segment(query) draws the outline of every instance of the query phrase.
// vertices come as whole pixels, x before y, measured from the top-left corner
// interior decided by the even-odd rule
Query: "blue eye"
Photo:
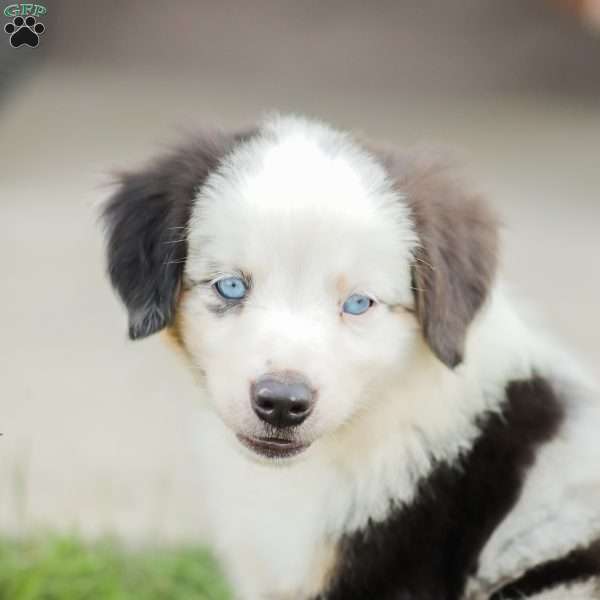
[[[247,285],[240,277],[226,277],[216,281],[214,286],[219,295],[226,299],[235,300],[243,299],[246,295],[247,291]]]
[[[369,297],[365,295],[358,294],[354,294],[349,297],[345,301],[342,308],[343,312],[353,315],[360,315],[366,312],[375,302]]]

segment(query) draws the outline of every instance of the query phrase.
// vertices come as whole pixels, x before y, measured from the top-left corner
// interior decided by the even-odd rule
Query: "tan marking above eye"
[[[345,297],[348,291],[349,286],[347,277],[343,273],[336,278],[336,285],[335,283],[336,290],[340,296]]]

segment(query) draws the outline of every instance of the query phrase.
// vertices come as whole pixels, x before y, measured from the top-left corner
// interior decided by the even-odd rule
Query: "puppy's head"
[[[276,119],[249,133],[200,139],[138,173],[123,176],[119,191],[108,202],[104,214],[108,230],[108,260],[111,279],[128,310],[130,338],[142,338],[167,327],[184,350],[218,413],[246,448],[263,457],[288,457],[299,453],[317,439],[340,428],[401,373],[411,353],[425,341],[431,353],[452,369],[462,361],[467,328],[484,301],[495,270],[496,230],[494,221],[477,199],[463,192],[446,169],[408,157],[370,153],[343,134],[317,123],[292,118]]]

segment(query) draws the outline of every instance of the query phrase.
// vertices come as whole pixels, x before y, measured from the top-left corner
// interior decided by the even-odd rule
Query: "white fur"
[[[349,138],[321,124],[293,118],[265,122],[260,136],[240,146],[208,180],[196,200],[188,232],[189,252],[185,276],[189,289],[180,308],[185,342],[193,364],[205,373],[201,380],[213,410],[204,411],[199,419],[199,437],[208,510],[214,527],[216,545],[241,600],[305,600],[319,591],[335,558],[334,548],[341,535],[363,527],[369,519],[385,519],[391,501],[410,502],[417,480],[430,472],[433,458],[451,461],[470,446],[477,432],[473,424],[475,415],[498,409],[507,380],[542,372],[562,380],[570,392],[581,378],[540,336],[530,333],[517,316],[505,290],[498,284],[469,331],[465,362],[453,372],[439,362],[423,342],[413,315],[409,264],[417,239],[406,204],[393,190],[382,168]],[[552,558],[600,529],[589,529],[591,522],[600,524],[600,445],[593,438],[600,430],[600,410],[589,390],[579,385],[563,436],[543,450],[517,507],[494,535],[483,555],[481,570],[469,589],[486,590],[541,558]],[[249,383],[264,372],[282,369],[301,370],[320,391],[315,412],[299,430],[299,438],[313,443],[305,453],[282,465],[258,460],[238,443],[235,434],[260,435],[262,426],[249,407]],[[242,312],[217,316],[208,307],[217,300],[212,289],[198,282],[241,270],[252,274],[253,288]],[[339,314],[344,299],[356,290],[374,296],[380,304],[358,318]]]

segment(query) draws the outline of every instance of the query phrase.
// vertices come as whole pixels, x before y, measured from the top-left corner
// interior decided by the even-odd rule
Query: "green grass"
[[[230,600],[231,596],[216,563],[205,550],[192,548],[127,550],[117,543],[106,541],[88,544],[69,536],[51,536],[22,541],[0,540],[0,600]]]

